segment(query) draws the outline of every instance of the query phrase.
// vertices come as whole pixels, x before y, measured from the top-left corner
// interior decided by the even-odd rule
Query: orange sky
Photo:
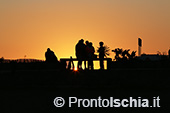
[[[126,49],[137,50],[137,38],[140,37],[143,39],[143,44],[142,53],[157,53],[157,51],[163,52],[168,50],[170,46],[170,0],[0,0],[0,57],[16,59],[17,58],[24,58],[24,54],[28,58],[45,59],[44,54],[48,47],[52,49],[56,54],[58,58],[67,57],[71,56],[75,57],[75,45],[81,37],[82,39],[92,41],[95,48],[97,48],[100,41],[102,41],[112,49],[118,47]]]

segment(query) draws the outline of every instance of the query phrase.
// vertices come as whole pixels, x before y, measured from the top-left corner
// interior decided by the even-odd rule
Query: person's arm
[[[96,51],[100,53],[100,48]]]
[[[93,46],[93,55],[95,52],[95,50]]]

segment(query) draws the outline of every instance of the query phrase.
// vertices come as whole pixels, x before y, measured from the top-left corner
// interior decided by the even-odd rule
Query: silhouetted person
[[[86,41],[85,44],[85,58],[84,56],[85,60],[84,62],[85,68],[85,69],[89,68],[86,66],[86,60],[88,60],[88,53],[87,48],[89,48],[89,41]]]
[[[86,70],[86,61],[87,59],[86,52],[85,48],[86,50],[86,45],[84,44],[84,40],[82,39],[83,40],[82,47],[82,57],[84,61],[84,66]]]
[[[100,65],[100,69],[104,69],[104,63],[105,49],[103,45],[105,44],[103,42],[99,42],[100,47],[99,47],[98,51],[99,53]]]
[[[84,58],[85,54],[85,47],[84,40],[83,39],[79,40],[79,41],[76,45],[75,52],[76,50],[76,56],[78,60],[77,69],[82,69],[82,62]]]
[[[93,46],[91,45],[94,45],[90,42],[86,48],[88,61],[88,69],[94,70],[92,69],[94,69],[93,62],[94,54],[95,50]]]
[[[50,48],[48,48],[45,54],[46,62],[50,63],[54,63],[58,62],[58,60],[56,56],[53,51],[50,50]]]

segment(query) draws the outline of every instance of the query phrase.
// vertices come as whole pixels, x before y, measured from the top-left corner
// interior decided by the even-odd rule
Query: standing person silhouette
[[[104,68],[104,63],[105,49],[103,45],[105,44],[103,42],[99,42],[100,47],[99,48],[98,50],[99,54],[100,65],[100,69],[103,70]]]
[[[93,60],[94,56],[95,49],[94,48],[92,42],[91,43],[90,41],[89,46],[87,46],[86,51],[87,51],[88,65],[88,69],[94,70]]]
[[[85,51],[85,47],[84,40],[83,39],[79,40],[79,41],[76,45],[75,52],[76,50],[76,56],[78,60],[77,69],[82,69],[82,62],[84,58]]]
[[[88,51],[87,51],[89,47],[89,41],[86,41],[85,44],[85,57],[84,55],[85,61],[84,60],[85,69],[89,68],[86,66],[86,60],[88,60]]]

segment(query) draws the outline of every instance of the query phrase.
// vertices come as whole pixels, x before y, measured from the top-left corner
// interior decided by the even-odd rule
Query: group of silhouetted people
[[[78,60],[77,68],[80,69],[82,69],[82,61],[84,61],[85,70],[86,69],[92,70],[94,69],[93,60],[95,57],[94,52],[95,54],[95,48],[94,50],[93,44],[92,42],[86,41],[84,45],[84,41],[82,38],[81,41],[80,39],[76,45],[75,49],[76,53],[76,56]],[[105,43],[101,42],[99,43],[100,47],[98,51],[99,53],[100,65],[100,69],[104,69],[104,65],[103,62],[105,54],[104,51],[105,49],[103,45]],[[88,65],[86,68],[86,61],[88,61]]]
[[[84,45],[84,41],[82,38],[81,41],[80,39],[76,45],[75,49],[76,53],[76,56],[78,60],[77,68],[80,69],[82,69],[82,61],[84,61],[85,69],[89,69],[93,70],[94,69],[93,62],[94,54],[95,50],[93,46],[92,42],[86,41]],[[88,62],[88,67],[86,67],[86,59]]]
[[[80,39],[76,45],[75,49],[77,60],[78,60],[77,69],[80,70],[82,69],[82,64],[83,60],[84,62],[85,69],[92,70],[94,70],[94,67],[93,60],[98,57],[94,54],[95,52],[95,48],[94,50],[93,43],[88,41],[87,40],[84,44],[84,40],[82,38],[81,41]],[[100,46],[98,50],[97,51],[99,54],[100,65],[100,69],[104,69],[104,63],[103,59],[104,61],[105,52],[104,43],[102,42],[99,43]],[[46,62],[50,63],[54,63],[59,61],[58,60],[56,56],[52,50],[49,49],[51,48],[47,48],[47,51],[45,53]],[[73,63],[72,58],[71,56],[69,63],[68,68],[71,69],[71,64],[73,64],[73,68],[74,68],[74,64]],[[88,65],[86,67],[86,61]]]

